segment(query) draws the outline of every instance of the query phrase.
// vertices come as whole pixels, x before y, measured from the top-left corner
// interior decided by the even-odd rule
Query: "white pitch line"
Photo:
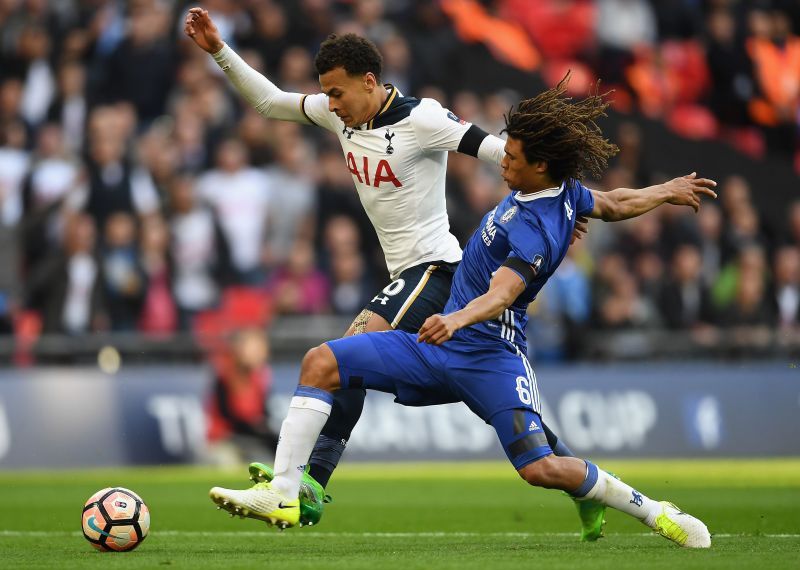
[[[326,537],[371,538],[469,538],[492,537],[500,538],[577,537],[578,533],[503,532],[482,533],[474,532],[324,532],[302,531],[296,536],[305,536],[322,538]],[[293,536],[294,533],[284,534],[266,529],[262,531],[195,531],[161,530],[152,531],[158,536],[247,538],[256,537],[274,537]],[[0,538],[13,537],[82,536],[82,532],[52,531],[24,531],[0,530]],[[786,538],[793,539],[800,538],[800,534],[778,534],[712,533],[712,538],[741,538],[752,537],[775,538]],[[616,537],[623,536],[656,537],[656,533],[615,533],[607,536]]]

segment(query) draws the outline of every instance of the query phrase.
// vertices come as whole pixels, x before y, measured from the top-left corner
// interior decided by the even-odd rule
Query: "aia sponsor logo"
[[[393,184],[395,188],[399,188],[403,185],[394,174],[388,161],[380,158],[373,172],[370,166],[369,157],[363,155],[359,165],[352,152],[348,152],[346,158],[347,165],[349,170],[353,176],[359,183],[377,188],[383,183],[386,182]]]

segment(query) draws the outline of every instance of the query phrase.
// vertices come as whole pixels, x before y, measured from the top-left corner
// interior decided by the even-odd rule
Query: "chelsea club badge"
[[[513,206],[505,212],[500,219],[501,224],[502,223],[506,223],[507,222],[516,214],[517,210],[517,206]]]

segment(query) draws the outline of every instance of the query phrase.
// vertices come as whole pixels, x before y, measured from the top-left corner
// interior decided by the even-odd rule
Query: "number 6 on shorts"
[[[526,378],[522,376],[518,376],[516,379],[517,384],[516,389],[520,400],[523,404],[528,405],[532,405],[532,397],[530,389],[530,381]]]

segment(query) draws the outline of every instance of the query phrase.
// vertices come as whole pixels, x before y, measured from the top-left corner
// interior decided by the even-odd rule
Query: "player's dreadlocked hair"
[[[348,75],[363,75],[369,72],[373,73],[379,79],[382,71],[382,56],[374,44],[369,40],[352,33],[341,35],[331,34],[321,45],[315,60],[316,72],[321,75],[338,67],[343,67]]]
[[[574,101],[568,97],[562,97],[570,78],[569,71],[557,86],[534,97],[523,101],[505,117],[507,127],[501,132],[507,132],[509,136],[521,141],[526,159],[530,163],[541,161],[547,162],[549,176],[558,183],[568,179],[582,180],[586,172],[598,179],[606,167],[609,159],[619,151],[618,147],[605,139],[595,120],[604,115],[609,103],[603,99],[609,93],[599,94],[597,89],[584,100]]]

